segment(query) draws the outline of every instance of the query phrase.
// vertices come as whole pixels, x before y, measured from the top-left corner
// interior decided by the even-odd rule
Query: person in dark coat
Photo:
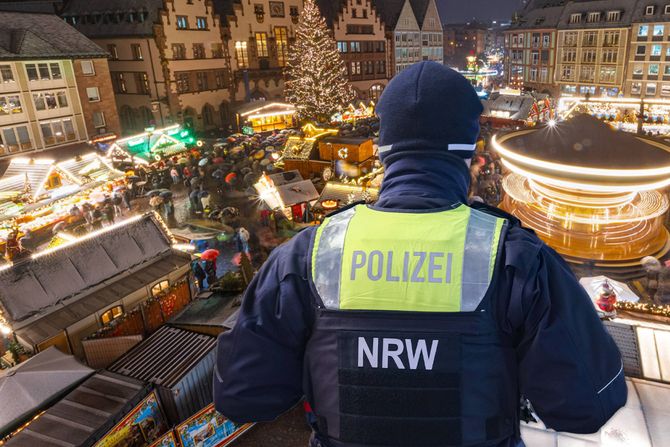
[[[205,289],[204,282],[207,276],[204,269],[202,267],[199,258],[191,262],[191,269],[197,282],[199,290],[201,291]]]
[[[402,71],[386,86],[376,110],[381,120],[379,144],[385,175],[376,205],[355,205],[330,216],[320,227],[307,228],[274,250],[246,290],[235,328],[219,336],[214,377],[215,409],[236,423],[273,420],[306,397],[314,433],[311,446],[436,445],[503,447],[521,447],[519,419],[521,395],[528,399],[548,429],[578,433],[596,433],[626,402],[627,392],[621,355],[596,314],[592,302],[563,259],[511,215],[483,204],[466,205],[470,178],[468,164],[474,153],[482,107],[471,85],[458,73],[434,62],[421,62]],[[446,245],[452,233],[467,234],[468,222],[473,222],[473,232],[449,254],[464,260],[463,249],[477,269],[446,276],[434,274],[446,252],[433,253],[437,233],[444,232]],[[402,273],[402,253],[395,253],[395,273],[376,264],[390,259],[393,245],[412,246],[413,272]],[[432,287],[455,292],[454,283],[460,286],[455,295],[435,292],[426,312],[414,310]],[[448,304],[451,295],[463,301],[452,310],[435,313],[430,309]],[[393,231],[407,235],[412,245],[392,237]],[[427,232],[426,222],[442,222],[448,218],[452,228],[437,223]],[[342,257],[352,247],[360,251],[350,260]],[[388,311],[388,302],[407,307]],[[356,221],[358,213],[369,217],[366,222]],[[477,276],[479,282],[467,283],[462,279]],[[462,225],[454,225],[455,216],[463,216]],[[366,243],[350,246],[343,243],[350,240]],[[373,301],[378,307],[355,306]],[[363,256],[370,259],[366,269]]]
[[[216,264],[216,260],[206,260],[205,263],[204,269],[207,279],[207,284],[210,289],[217,281]]]

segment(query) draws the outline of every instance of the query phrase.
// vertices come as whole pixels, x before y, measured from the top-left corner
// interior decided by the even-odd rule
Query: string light
[[[286,70],[287,79],[285,89],[285,95],[288,101],[295,106],[300,118],[330,117],[337,111],[338,107],[351,101],[355,95],[347,80],[347,69],[327,26],[314,0],[305,0],[294,45],[290,47]]]
[[[651,303],[636,303],[624,301],[617,301],[615,305],[617,309],[623,311],[627,311],[638,312],[657,316],[670,317],[670,306],[666,305],[658,305]]]

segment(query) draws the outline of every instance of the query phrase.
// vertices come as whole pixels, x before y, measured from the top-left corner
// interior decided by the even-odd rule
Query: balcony
[[[271,68],[239,68],[234,71],[234,78],[236,82],[240,82],[244,80],[244,72],[246,71],[250,80],[257,80],[271,78],[283,78],[283,67],[273,67]]]

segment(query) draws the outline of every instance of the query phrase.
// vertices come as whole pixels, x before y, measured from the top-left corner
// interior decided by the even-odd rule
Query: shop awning
[[[78,362],[73,356],[64,354],[55,348],[51,347],[20,364],[8,370],[0,371],[0,402],[2,402],[2,411],[0,411],[0,437],[15,429],[34,414],[55,399],[62,395],[78,383],[95,372],[94,370]]]
[[[23,447],[27,446],[52,447],[62,447],[92,445],[98,440],[148,394],[147,386],[142,382],[103,370],[89,378],[8,441],[5,447]]]

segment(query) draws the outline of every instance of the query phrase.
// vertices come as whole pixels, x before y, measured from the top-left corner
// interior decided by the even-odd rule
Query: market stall
[[[178,124],[160,129],[148,128],[143,133],[117,140],[110,148],[107,155],[115,162],[128,161],[134,164],[147,164],[184,152],[190,147],[195,146],[199,143],[193,135],[191,131],[182,127]]]
[[[258,193],[261,200],[272,210],[281,210],[287,218],[295,222],[309,222],[310,207],[315,203],[319,196],[311,180],[304,180],[298,171],[289,171],[271,175],[263,175],[254,186]]]
[[[69,210],[76,204],[95,202],[95,197],[103,193],[109,193],[115,184],[122,182],[123,173],[115,169],[102,157],[94,153],[90,153],[57,163],[49,159],[37,159],[17,158],[12,160],[0,182],[0,251],[4,252],[6,242],[12,232],[18,231],[17,237],[21,237],[29,229],[35,241],[42,242],[50,238],[52,228],[60,223],[73,224],[82,219],[69,215]]]
[[[358,120],[375,117],[375,104],[373,100],[367,103],[361,101],[357,106],[352,103],[342,110],[334,114],[331,119],[331,122],[336,123],[354,123]]]
[[[212,373],[215,361],[215,349],[216,341],[214,337],[167,326],[163,326],[151,336],[139,344],[110,366],[109,370],[135,379],[154,384],[169,423],[176,425],[212,401]]]
[[[50,348],[7,370],[0,371],[0,402],[2,402],[2,411],[0,411],[0,444],[3,437],[16,429],[60,396],[94,373],[92,369],[80,363],[72,356],[64,354],[54,348]],[[35,387],[35,383],[40,383],[40,387]]]
[[[333,212],[343,207],[356,202],[361,202],[372,203],[377,200],[379,192],[377,188],[368,188],[355,184],[350,184],[331,181],[326,184],[317,202],[314,206],[314,210],[326,214]]]
[[[101,447],[124,445],[146,445],[146,441],[150,442],[167,429],[156,404],[149,403],[152,398],[146,385],[142,382],[103,370],[91,376],[80,385],[41,414],[33,419],[7,440],[4,446],[9,447],[42,446],[72,446],[93,445]]]
[[[238,130],[242,131],[245,128],[249,128],[254,132],[258,133],[277,130],[294,127],[295,123],[296,109],[293,105],[274,101],[253,101],[237,108],[236,114]]]
[[[558,103],[558,115],[560,119],[567,119],[576,113],[587,113],[609,124],[616,129],[637,133],[641,123],[643,132],[648,132],[654,135],[670,135],[670,100],[662,99],[619,98],[597,97],[593,98],[575,97],[562,97]]]

